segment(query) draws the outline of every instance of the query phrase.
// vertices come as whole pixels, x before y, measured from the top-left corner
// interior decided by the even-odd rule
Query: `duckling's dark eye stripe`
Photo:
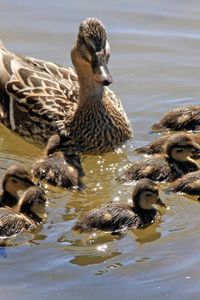
[[[27,178],[23,178],[19,176],[15,175],[12,175],[12,177],[16,179],[27,183],[31,183],[32,185],[32,181],[31,180]]]
[[[146,192],[154,193],[158,194],[158,190],[156,189],[154,190],[147,188],[143,190]]]

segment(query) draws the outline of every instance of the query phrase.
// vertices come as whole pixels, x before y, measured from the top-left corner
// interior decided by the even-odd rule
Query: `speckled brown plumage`
[[[166,113],[160,121],[159,123],[155,123],[152,127],[152,130],[159,132],[162,131],[167,131],[171,130],[175,131],[180,130],[186,130],[191,131],[189,130],[199,131],[200,129],[200,106],[188,106],[184,107],[180,107]]]
[[[157,185],[149,179],[141,179],[137,184],[134,189],[132,197],[133,202],[133,206],[125,204],[111,203],[103,205],[99,208],[93,210],[85,214],[75,225],[72,229],[80,232],[89,231],[98,229],[101,230],[110,231],[114,232],[129,229],[144,228],[148,226],[160,218],[160,214],[155,208],[151,207],[151,209],[145,209],[141,208],[140,203],[142,197],[144,197],[144,193],[152,193],[155,198],[155,202],[153,202],[165,207],[165,205],[159,198]]]
[[[40,206],[40,214],[45,207],[46,198],[44,193],[41,188],[32,187],[27,190],[19,201],[20,205],[19,207],[19,211],[8,207],[0,207],[0,237],[10,237],[21,233],[25,231],[30,231],[36,228],[40,224],[42,223],[42,218],[37,213],[32,211],[34,205]]]
[[[164,153],[165,151],[165,146],[171,135],[167,135],[158,138],[147,145],[142,147],[137,148],[134,150],[138,153],[150,155]],[[198,134],[192,134],[187,133],[194,141],[200,145],[200,135]],[[195,159],[199,159],[200,157],[200,153],[194,153],[191,157]],[[182,134],[184,133],[179,133]]]
[[[82,168],[80,158],[77,152],[75,145],[71,139],[63,134],[59,134],[61,135],[56,134],[51,137],[48,142],[47,146],[45,150],[44,158],[41,159],[34,164],[33,169],[33,175],[41,180],[45,180],[50,184],[61,187],[68,188],[76,187],[80,188],[84,187],[81,181],[81,177],[84,176],[84,172]]]
[[[121,175],[116,180],[123,182],[127,182],[144,178],[148,178],[155,181],[164,181],[171,182],[181,177],[185,174],[199,170],[198,167],[194,161],[187,156],[192,156],[194,152],[199,152],[200,147],[188,135],[182,134],[178,134],[170,137],[165,146],[165,154],[155,157],[149,157],[149,158],[133,162],[133,165]],[[172,154],[174,150],[180,151],[186,151],[187,154],[184,160],[180,160],[173,158]]]
[[[200,196],[200,171],[196,171],[185,175],[181,178],[175,181],[172,186],[167,189],[167,191],[174,192],[182,192],[187,194]]]
[[[132,131],[126,115],[123,109],[121,102],[110,89],[103,86],[110,84],[112,80],[107,68],[107,63],[110,55],[106,32],[102,23],[98,20],[94,18],[88,18],[80,24],[79,32],[77,40],[72,50],[72,58],[77,74],[70,68],[67,69],[53,63],[28,57],[18,56],[8,50],[0,43],[0,121],[7,127],[18,134],[31,141],[40,145],[45,145],[48,139],[52,134],[66,130],[77,144],[81,152],[95,154],[110,151],[128,139],[132,136]]]

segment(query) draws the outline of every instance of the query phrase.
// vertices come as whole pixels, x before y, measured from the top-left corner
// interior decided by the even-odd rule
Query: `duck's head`
[[[82,167],[79,154],[78,149],[75,143],[71,138],[65,131],[61,131],[60,134],[56,134],[49,138],[48,143],[45,149],[45,152],[46,156],[52,155],[56,152],[61,151],[64,155],[67,162],[71,167],[78,171],[78,175],[81,177],[85,175],[85,174]]]
[[[159,196],[158,188],[156,184],[156,183],[149,179],[142,179],[138,181],[134,189],[132,197],[133,201],[134,207],[140,209],[145,209],[147,210],[152,209],[154,204],[157,204],[161,206],[166,208],[167,207],[162,201]]]
[[[190,135],[183,133],[181,134],[176,134],[171,137],[170,138],[166,144],[165,149],[166,153],[168,157],[173,159],[174,160],[182,162],[187,161],[188,157],[200,152],[200,145],[196,143]]]
[[[73,48],[71,54],[72,60],[78,74],[80,69],[84,70],[91,71],[94,81],[102,85],[106,86],[112,83],[112,78],[108,70],[107,65],[109,59],[110,53],[110,49],[105,28],[101,21],[95,18],[88,18],[80,23],[80,24],[77,42]]]
[[[30,187],[35,185],[34,184],[31,178],[31,176],[22,166],[18,165],[13,165],[9,167],[3,177],[2,182],[2,186],[4,191],[8,192],[14,196],[16,196],[17,192],[20,190],[25,190]]]
[[[39,187],[34,186],[36,187],[31,187],[24,193],[19,201],[19,211],[29,216],[37,216],[37,217],[42,219],[44,215],[45,211],[45,207],[47,199],[46,198],[45,192]]]

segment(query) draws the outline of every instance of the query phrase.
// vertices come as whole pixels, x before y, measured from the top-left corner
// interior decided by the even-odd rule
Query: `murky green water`
[[[141,146],[155,138],[156,134],[150,134],[150,125],[160,118],[164,113],[173,107],[185,104],[199,104],[200,88],[200,0],[163,0],[95,1],[89,0],[72,2],[68,0],[51,1],[0,0],[0,36],[8,48],[18,53],[51,60],[71,67],[70,48],[76,37],[80,20],[91,15],[100,18],[106,26],[112,50],[109,68],[114,80],[112,88],[122,100],[135,131],[134,139],[128,142],[125,148],[120,151],[99,157],[83,157],[83,165],[87,175],[85,179],[88,188],[83,192],[69,191],[53,188],[48,189],[49,204],[47,209],[48,219],[42,230],[34,235],[29,234],[22,236],[11,242],[7,248],[0,248],[0,300],[50,299],[73,299],[77,300],[96,299],[132,299],[136,300],[157,299],[199,299],[200,288],[199,284],[200,278],[199,264],[200,258],[200,206],[195,200],[180,196],[171,196],[163,195],[164,200],[172,208],[162,217],[162,222],[142,231],[131,232],[124,238],[118,240],[107,234],[95,235],[76,235],[70,230],[79,215],[107,201],[127,201],[131,199],[131,187],[117,184],[114,179],[128,162],[137,158],[133,150],[135,146]],[[13,162],[20,162],[29,167],[41,155],[41,150],[25,142],[0,126],[0,174]]]

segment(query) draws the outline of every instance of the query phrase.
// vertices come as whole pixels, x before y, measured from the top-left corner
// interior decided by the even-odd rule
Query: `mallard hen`
[[[193,139],[190,138],[190,136],[183,134],[176,134],[178,135],[171,136],[166,144],[164,154],[156,157],[150,157],[146,159],[135,161],[131,167],[116,179],[122,182],[127,182],[144,178],[148,178],[155,181],[164,181],[171,182],[187,173],[197,171],[198,167],[196,163],[189,157],[197,152],[198,154],[200,150],[199,144],[195,143]]]
[[[104,25],[97,18],[89,18],[81,22],[77,40],[71,51],[71,58],[77,73],[77,76],[71,68],[67,69],[53,63],[28,57],[19,56],[7,50],[1,42],[0,47],[0,121],[7,127],[18,134],[37,144],[44,145],[50,136],[62,130],[66,130],[77,144],[82,153],[94,154],[111,151],[117,146],[124,142],[132,136],[132,131],[128,120],[120,101],[111,90],[104,86],[108,85],[113,81],[107,67],[110,54],[110,50]]]
[[[2,179],[2,185],[3,191],[1,195],[0,196],[0,207],[3,206],[7,206],[11,207],[15,206],[18,202],[19,198],[18,193],[21,190],[25,190],[34,185],[33,180],[32,182],[31,176],[22,166],[18,165],[11,165],[6,171]]]
[[[44,191],[40,188],[36,187],[30,187],[22,196],[19,201],[18,212],[14,209],[7,207],[0,207],[0,236],[5,238],[13,236],[21,233],[25,231],[30,231],[36,229],[37,226],[41,224],[45,214],[45,210],[46,198]]]
[[[58,134],[54,134],[49,140],[47,145],[45,149],[44,157],[36,162],[33,167],[33,175],[41,180],[44,180],[53,185],[66,188],[78,187],[79,188],[84,187],[81,181],[81,177],[84,176],[84,171],[83,171],[79,155],[73,142],[70,138],[67,139],[66,135]]]
[[[72,229],[81,232],[89,231],[98,229],[107,231],[118,232],[128,229],[144,228],[148,226],[153,223],[160,218],[160,213],[152,206],[155,204],[166,207],[159,197],[158,187],[154,182],[148,179],[141,179],[136,185],[133,192],[132,198],[133,202],[133,206],[125,204],[120,204],[112,203],[106,204],[85,214],[75,225]]]

